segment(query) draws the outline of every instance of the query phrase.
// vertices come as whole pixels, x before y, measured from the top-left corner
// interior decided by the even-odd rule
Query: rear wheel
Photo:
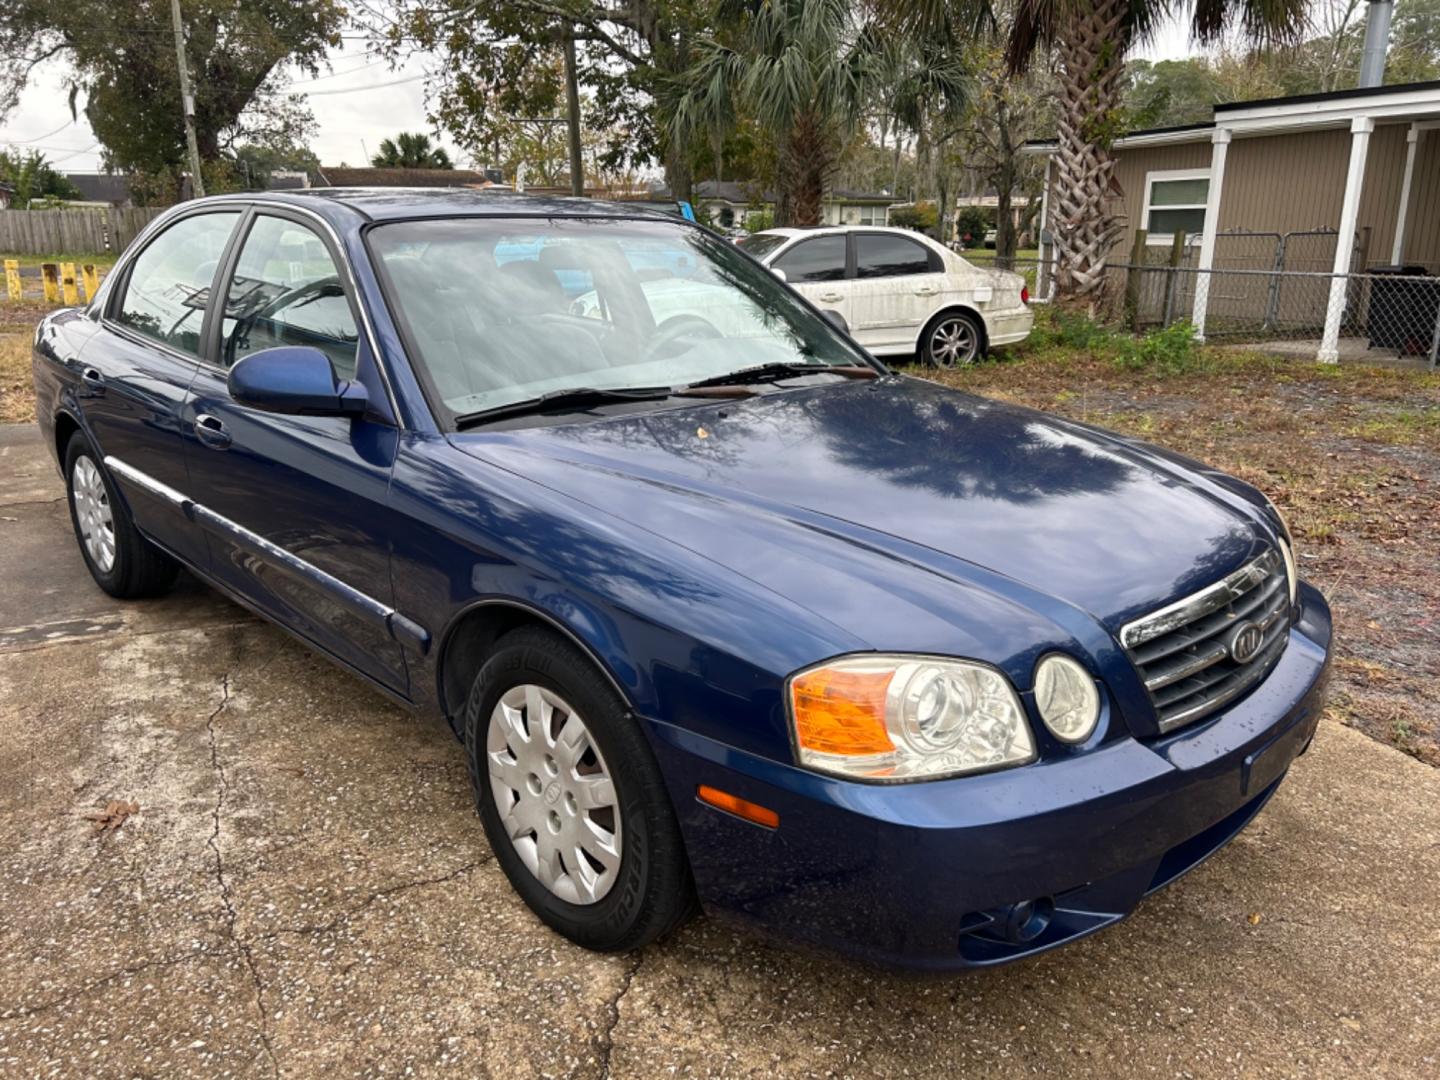
[[[168,589],[178,573],[178,564],[138,533],[124,505],[117,499],[113,482],[85,436],[77,431],[71,438],[66,450],[65,461],[68,500],[73,527],[83,557],[94,580],[107,593],[118,598],[127,599],[158,595]]]
[[[677,822],[654,755],[620,697],[583,654],[560,636],[536,626],[506,634],[476,678],[465,710],[465,740],[478,811],[495,856],[516,891],[543,921],[577,944],[604,952],[642,947],[677,926],[693,909],[693,888]]]
[[[927,327],[922,343],[922,359],[928,364],[941,368],[950,368],[969,365],[982,355],[983,332],[978,321],[974,316],[960,312],[941,314]]]

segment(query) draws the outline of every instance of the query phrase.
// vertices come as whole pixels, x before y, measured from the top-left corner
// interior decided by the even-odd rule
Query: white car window
[[[808,282],[842,280],[846,273],[846,237],[842,234],[831,234],[802,241],[780,255],[772,265],[785,272],[787,280],[791,282]]]
[[[932,271],[930,253],[922,244],[897,235],[881,233],[859,233],[855,235],[856,249],[856,277],[861,278],[887,277],[928,273]]]

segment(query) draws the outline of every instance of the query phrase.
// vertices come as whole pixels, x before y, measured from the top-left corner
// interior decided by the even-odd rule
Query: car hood
[[[769,393],[740,401],[630,414],[601,420],[456,435],[461,449],[694,550],[815,608],[817,589],[805,589],[806,566],[844,567],[844,551],[863,552],[873,585],[875,556],[971,583],[1004,579],[1087,612],[1112,632],[1131,618],[1210,583],[1251,556],[1268,536],[1259,511],[1199,468],[1139,444],[1027,409],[959,393],[919,379],[890,377]],[[853,607],[840,616],[822,611],[842,624],[854,623]]]

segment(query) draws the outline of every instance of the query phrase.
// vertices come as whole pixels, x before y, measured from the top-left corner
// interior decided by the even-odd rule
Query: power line
[[[55,135],[64,130],[74,123],[74,119],[68,120],[59,127],[42,135],[27,139],[19,139],[5,140],[10,145],[28,145],[40,143],[43,140]],[[36,149],[46,149],[46,147],[41,146],[37,146]]]

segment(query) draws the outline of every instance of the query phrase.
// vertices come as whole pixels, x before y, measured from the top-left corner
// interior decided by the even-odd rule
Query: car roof
[[[924,239],[923,235],[912,230],[891,226],[848,224],[838,225],[803,227],[777,227],[758,231],[755,235],[776,235],[788,237],[798,237],[853,232],[881,232],[901,235],[914,239]]]
[[[581,198],[516,193],[511,189],[359,187],[355,188],[318,188],[242,193],[212,198],[210,202],[259,201],[292,205],[321,212],[343,207],[370,221],[467,216],[559,216],[644,218],[675,222],[681,218],[648,202],[604,201]]]

